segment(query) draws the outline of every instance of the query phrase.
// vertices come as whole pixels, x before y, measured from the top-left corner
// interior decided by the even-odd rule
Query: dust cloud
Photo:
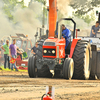
[[[58,12],[59,10],[61,14],[62,13],[63,16],[68,15],[68,14],[70,10],[69,9],[70,0],[57,0],[57,2]]]
[[[41,23],[39,19],[40,19],[40,16],[42,12],[42,5],[40,3],[36,2],[35,2],[31,4],[30,5],[28,8],[24,8],[22,9],[19,4],[18,6],[14,8],[14,12],[13,13],[14,19],[17,23],[15,24],[10,21],[1,9],[1,6],[0,9],[0,38],[5,37],[3,36],[8,36],[10,35],[15,36],[16,33],[22,33],[27,35],[33,39],[31,40],[34,40],[34,36],[36,32],[37,27],[41,27]],[[1,5],[3,6],[2,2],[0,2],[0,6]]]
[[[31,4],[29,8],[21,9],[21,8],[16,10],[15,14],[14,14],[16,21],[17,19],[18,25],[16,27],[18,32],[19,30],[22,34],[23,31],[24,34],[28,34],[30,37],[34,37],[34,36],[36,32],[37,27],[41,27],[41,23],[38,18],[38,17],[42,12],[41,8],[42,10],[42,8],[40,4],[38,3],[35,3]],[[36,9],[36,7],[39,7],[41,9]]]
[[[80,19],[76,17],[73,18],[76,23],[76,28],[81,30],[78,32],[78,36],[90,36],[91,29],[92,25],[96,24],[93,22],[92,22],[89,24],[88,24],[82,19]]]
[[[27,35],[33,39],[34,41],[34,36],[36,32],[37,27],[41,27],[42,23],[42,5],[40,3],[36,2],[33,3],[27,8],[22,9],[19,4],[15,9],[14,7],[13,15],[15,19],[15,20],[17,23],[15,24],[10,21],[9,20],[5,14],[4,13],[2,9],[3,5],[3,4],[0,0],[0,38],[2,38],[4,36],[15,35],[15,33],[23,33]],[[70,13],[71,12],[69,8],[69,5],[71,0],[57,0],[57,5],[59,10],[62,14],[64,16],[61,16],[61,18],[64,17],[68,17],[68,13]],[[73,19],[77,22],[76,23],[78,28],[80,28],[84,27],[84,29],[86,28],[90,30],[92,28],[88,27],[88,26],[83,20],[76,18]]]
[[[6,18],[4,14],[0,9],[0,38],[2,38],[4,36],[9,35],[14,33],[13,24],[10,22],[9,21],[7,18],[7,16]]]

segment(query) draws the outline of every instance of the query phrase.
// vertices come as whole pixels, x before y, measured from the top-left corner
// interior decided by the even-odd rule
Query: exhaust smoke
[[[14,18],[14,19],[17,23],[15,24],[10,21],[5,14],[2,9],[3,5],[3,2],[0,1],[0,5],[2,5],[0,10],[0,38],[2,38],[4,36],[8,36],[10,35],[15,36],[15,33],[22,33],[27,35],[33,39],[31,40],[34,40],[34,36],[36,33],[36,31],[37,27],[41,27],[41,23],[40,20],[41,22],[41,17],[40,17],[42,14],[42,7],[40,3],[36,2],[32,3],[28,8],[24,8],[22,9],[19,4],[16,8],[15,6],[13,13],[12,11]]]

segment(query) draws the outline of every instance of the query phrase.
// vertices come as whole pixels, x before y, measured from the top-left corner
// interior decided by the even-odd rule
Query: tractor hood
[[[63,38],[64,39],[53,38],[55,37],[51,37],[47,39],[44,41],[44,46],[54,46],[61,45],[65,45],[65,39]]]
[[[58,40],[59,39],[51,37],[47,39],[46,39],[44,43],[44,45],[49,46],[55,46]]]
[[[65,39],[63,38],[64,39],[53,38],[55,37],[51,37],[49,38],[44,41],[43,48],[43,57],[46,58],[64,58],[65,56]]]

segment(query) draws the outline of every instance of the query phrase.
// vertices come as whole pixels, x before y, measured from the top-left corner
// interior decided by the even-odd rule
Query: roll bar
[[[75,34],[76,26],[76,22],[71,18],[61,18],[56,24],[56,35],[58,33],[58,35],[60,35],[60,39],[62,35],[63,34],[59,33],[58,32],[58,27],[59,23],[63,20],[71,20],[73,22],[74,26],[73,39],[75,38]]]

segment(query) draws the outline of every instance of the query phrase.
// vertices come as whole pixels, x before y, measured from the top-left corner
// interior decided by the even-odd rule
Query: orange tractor
[[[83,40],[75,38],[75,36],[76,24],[74,20],[70,18],[62,18],[61,20],[57,21],[57,6],[56,4],[57,0],[49,0],[49,29],[48,38],[46,39],[42,39],[38,41],[38,46],[36,56],[31,56],[28,61],[28,71],[29,77],[33,78],[38,76],[39,77],[51,77],[54,76],[50,73],[52,72],[54,75],[55,76],[59,76],[60,74],[63,78],[68,79],[74,78],[75,79],[89,79],[91,75],[92,78],[93,77],[95,76],[91,74],[91,68],[92,54],[90,42],[86,40]],[[72,21],[74,25],[73,38],[74,39],[70,40],[70,47],[66,50],[69,52],[65,53],[65,49],[66,43],[65,38],[62,38],[62,33],[61,26],[58,24],[63,20],[68,20]],[[55,29],[57,34],[58,31],[58,38],[55,38]]]

